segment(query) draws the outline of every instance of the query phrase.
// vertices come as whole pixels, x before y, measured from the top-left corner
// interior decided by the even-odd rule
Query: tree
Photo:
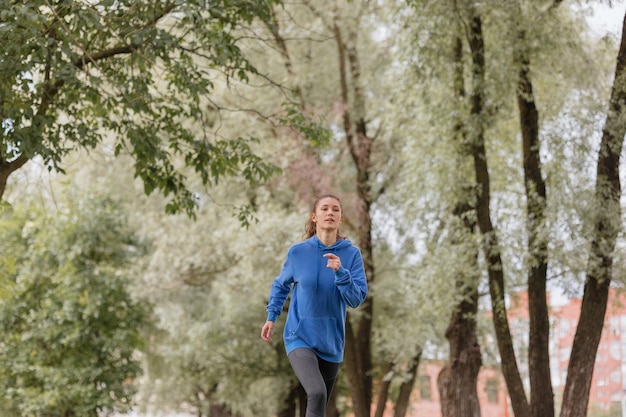
[[[535,101],[533,82],[531,76],[530,47],[526,41],[527,32],[520,21],[516,21],[517,43],[515,47],[514,56],[515,64],[518,68],[518,75],[516,92],[520,123],[526,204],[526,224],[528,255],[527,277],[530,321],[529,330],[529,351],[528,358],[530,381],[530,406],[532,415],[549,417],[554,416],[554,394],[551,381],[549,351],[549,338],[550,328],[547,297],[548,254],[547,252],[548,240],[542,231],[546,228],[547,194],[540,154],[541,144],[540,140],[539,115]],[[516,7],[522,13],[519,2]],[[554,2],[555,7],[560,2]]]
[[[454,112],[433,114],[432,119],[444,126],[444,136],[456,132],[454,125],[460,120],[467,135],[463,144],[469,148],[474,174],[470,190],[474,190],[477,223],[483,239],[482,257],[489,283],[493,322],[503,371],[511,398],[514,412],[517,416],[539,416],[554,415],[554,403],[550,375],[548,341],[547,281],[550,274],[555,276],[565,271],[575,278],[581,253],[569,258],[560,250],[568,245],[558,226],[571,221],[567,228],[577,229],[575,224],[588,221],[583,208],[589,201],[585,192],[578,194],[576,219],[571,219],[567,190],[568,181],[579,182],[562,165],[577,163],[577,152],[590,140],[585,137],[595,124],[583,115],[595,111],[600,90],[579,72],[588,56],[587,39],[571,42],[567,39],[579,39],[584,24],[559,1],[543,9],[530,2],[518,2],[514,8],[499,9],[499,4],[468,2],[448,3],[464,32],[463,43],[468,47],[464,59],[464,75],[460,78],[466,86],[467,95],[453,92]],[[420,2],[420,13],[428,16],[428,21],[419,20],[416,30],[422,37],[416,42],[415,69],[419,74],[437,73],[447,90],[454,79],[448,74],[455,68],[451,53],[440,58],[427,53],[439,46],[436,27],[432,23],[440,10],[433,2]],[[528,369],[531,396],[527,399],[523,370],[507,319],[506,300],[509,284],[527,288],[530,296],[530,339]],[[570,361],[570,375],[586,375],[591,372],[595,347],[586,347],[583,361]],[[601,258],[610,263],[615,230],[605,226],[606,219],[596,228],[611,231],[600,239],[606,241]],[[613,170],[611,177],[611,197],[604,200],[595,216],[616,216],[613,206],[615,187]],[[582,108],[577,114],[577,128],[564,135],[562,130],[571,113]],[[586,401],[579,384],[573,384],[580,390],[570,398],[573,403],[586,408]],[[419,84],[430,98],[437,102],[442,92]],[[522,153],[515,152],[511,146],[510,137],[520,138]],[[602,326],[596,314],[604,315],[594,307],[595,312],[580,323],[595,317],[595,326]],[[445,181],[441,181],[443,201],[450,201]],[[512,91],[517,105],[517,110],[511,109],[509,98]],[[457,187],[456,198],[463,201],[464,187]],[[522,269],[527,275],[524,285],[516,276]],[[510,117],[517,111],[518,126],[513,128]],[[611,151],[620,149],[617,141],[609,141]],[[613,155],[606,158],[614,171],[616,162]],[[444,36],[451,37],[455,27],[449,25]],[[462,170],[464,165],[453,158],[455,169]],[[579,97],[575,105],[568,103],[567,97]],[[548,93],[556,85],[559,93]],[[601,151],[600,165],[606,165]],[[599,67],[607,60],[597,59]],[[564,281],[562,285],[572,287],[572,283]],[[588,369],[579,374],[573,369]],[[571,65],[575,59],[581,65]]]
[[[372,220],[375,204],[394,177],[396,166],[390,138],[383,126],[386,115],[378,104],[384,102],[388,51],[391,37],[378,40],[372,35],[388,16],[383,13],[383,8],[368,2],[347,3],[335,2],[330,10],[325,2],[307,1],[287,13],[274,13],[266,24],[285,62],[285,72],[296,82],[293,88],[303,112],[326,114],[330,129],[337,133],[330,139],[330,146],[318,150],[304,149],[300,157],[289,165],[290,181],[303,201],[311,201],[313,196],[331,189],[343,195],[350,230],[363,255],[368,285],[373,288],[377,281],[374,261],[376,244],[383,246],[383,237],[376,243],[375,230]],[[376,376],[372,341],[374,329],[374,298],[370,296],[359,310],[350,314],[346,326],[345,370],[350,388],[351,403],[356,417],[370,416],[374,395],[374,380]],[[407,369],[412,375],[404,379],[407,383],[401,397],[407,402],[419,361],[420,348],[413,348],[409,355],[415,361]],[[313,76],[301,62],[309,62],[317,70]],[[387,392],[379,395],[384,410]],[[391,363],[392,368],[405,364]],[[316,181],[306,181],[312,176]]]
[[[162,217],[154,204],[141,205],[143,232],[154,244],[154,251],[146,264],[136,266],[142,273],[135,290],[152,305],[158,306],[154,312],[156,322],[149,334],[153,341],[146,353],[146,376],[140,392],[145,400],[142,406],[149,411],[158,410],[184,411],[197,416],[211,415],[219,410],[220,415],[265,416],[277,415],[282,408],[283,394],[288,394],[294,378],[280,341],[270,346],[260,340],[259,324],[263,321],[269,286],[283,260],[285,245],[298,239],[304,213],[297,211],[282,213],[283,207],[289,200],[258,190],[256,201],[259,206],[255,216],[259,219],[244,230],[228,208],[234,195],[245,190],[245,184],[230,179],[212,189],[215,204],[201,207],[195,221],[181,215]]]
[[[470,144],[470,151],[474,164],[476,188],[476,203],[477,223],[483,238],[483,248],[486,260],[494,326],[502,363],[503,372],[510,395],[513,409],[515,414],[521,417],[530,416],[523,384],[519,371],[506,313],[504,281],[504,271],[499,240],[493,225],[490,206],[491,202],[490,177],[486,152],[484,115],[485,111],[486,90],[485,79],[486,70],[485,43],[482,26],[482,17],[475,7],[470,6],[468,19],[471,23],[468,42],[470,46],[472,61],[472,78],[471,113],[476,123],[469,122],[471,131]]]
[[[623,23],[621,40],[617,57],[612,88],[597,161],[594,209],[593,210],[593,228],[590,238],[590,250],[581,312],[574,340],[569,364],[561,413],[561,417],[584,417],[587,412],[592,373],[607,305],[609,288],[613,278],[613,269],[614,251],[618,234],[621,229],[621,210],[620,157],[626,133],[626,14]]]
[[[255,70],[240,53],[233,31],[239,22],[248,22],[269,12],[271,0],[218,1],[214,2],[165,0],[157,1],[23,1],[3,0],[0,4],[0,40],[3,46],[0,64],[0,115],[3,130],[0,151],[0,199],[4,193],[9,176],[37,156],[48,169],[63,171],[62,159],[73,149],[93,149],[111,135],[115,154],[129,153],[134,161],[134,175],[142,180],[147,194],[159,190],[169,197],[166,207],[167,212],[185,211],[192,215],[197,202],[196,190],[190,189],[181,166],[187,166],[208,186],[226,175],[240,175],[251,183],[268,178],[276,169],[254,153],[253,138],[225,138],[207,130],[217,119],[219,110],[211,104],[211,93],[223,79],[245,80]]]
[[[441,370],[438,376],[438,385],[443,416],[480,416],[480,406],[476,388],[479,370],[482,364],[481,350],[476,333],[480,277],[478,265],[479,252],[475,237],[477,226],[476,199],[472,191],[474,187],[471,183],[467,161],[471,155],[471,146],[466,145],[469,141],[470,130],[462,117],[465,98],[467,93],[464,81],[464,38],[462,29],[457,22],[457,34],[453,38],[452,45],[454,60],[453,83],[456,102],[461,103],[457,111],[453,127],[452,139],[458,154],[454,159],[460,161],[457,177],[458,186],[456,190],[457,200],[452,210],[453,222],[445,227],[450,235],[450,244],[455,250],[455,255],[467,269],[458,271],[451,268],[450,272],[455,276],[455,292],[458,299],[452,312],[449,324],[445,334],[449,342],[449,361]]]
[[[547,244],[544,236],[546,201],[546,189],[541,170],[538,114],[534,99],[532,82],[530,78],[530,59],[526,42],[526,29],[516,28],[515,62],[518,68],[517,95],[523,144],[523,155],[527,206],[528,262],[528,281],[530,324],[529,364],[531,395],[529,404],[526,398],[515,355],[506,316],[503,271],[498,242],[491,221],[489,191],[489,174],[487,168],[484,141],[480,136],[475,152],[476,181],[481,190],[478,194],[478,218],[481,231],[486,240],[485,250],[487,254],[493,318],[505,376],[516,415],[546,416],[554,414],[554,403],[550,378],[548,343],[549,326],[546,293],[547,257]],[[475,57],[474,63],[484,73],[485,62],[483,45],[477,43],[482,42],[483,36],[479,29],[470,37],[477,42],[469,42]],[[587,368],[594,363],[595,349],[593,354],[586,357],[586,361],[577,361],[573,356],[569,367]],[[579,395],[575,401],[586,409],[585,395]],[[476,15],[473,19],[480,25],[481,17]],[[581,323],[585,323],[585,316],[583,312]],[[590,384],[586,384],[587,396]],[[478,103],[484,103],[483,97]]]
[[[222,179],[209,195],[198,195],[198,224],[180,216],[165,218],[149,207],[163,204],[155,195],[132,210],[144,232],[154,238],[156,249],[148,265],[141,265],[144,295],[159,305],[150,360],[147,389],[154,389],[169,406],[203,415],[213,411],[231,415],[294,415],[298,396],[297,386],[281,353],[280,343],[258,347],[258,322],[262,320],[267,286],[288,245],[300,237],[298,232],[314,195],[331,188],[344,195],[350,235],[371,255],[372,303],[351,316],[352,329],[367,349],[347,350],[346,373],[352,379],[350,392],[340,385],[333,416],[348,408],[342,397],[352,395],[358,415],[369,415],[375,387],[379,389],[377,415],[383,411],[390,394],[397,392],[396,415],[402,415],[420,360],[428,355],[421,347],[446,329],[439,317],[449,318],[450,331],[450,364],[467,357],[467,367],[447,368],[457,374],[447,380],[465,391],[443,384],[469,413],[476,413],[474,380],[481,353],[475,343],[479,266],[490,275],[504,368],[518,415],[526,415],[540,396],[525,397],[523,358],[517,363],[515,342],[507,331],[505,300],[511,285],[538,284],[533,293],[542,292],[544,266],[575,272],[582,250],[570,258],[558,238],[548,241],[549,258],[543,258],[545,236],[562,236],[555,223],[567,221],[573,230],[583,217],[585,192],[577,194],[571,219],[560,181],[572,177],[586,187],[562,143],[579,143],[583,133],[558,141],[563,114],[577,106],[589,110],[588,96],[601,96],[573,71],[583,71],[585,62],[595,62],[601,69],[605,59],[579,59],[587,43],[572,37],[570,14],[560,8],[536,9],[529,3],[519,3],[522,12],[495,3],[420,1],[419,16],[409,17],[420,36],[387,72],[391,49],[385,41],[403,33],[401,21],[385,21],[386,33],[373,36],[385,15],[368,3],[328,3],[305,2],[272,9],[261,19],[230,32],[253,71],[245,87],[234,79],[209,101],[215,110],[247,107],[246,119],[219,115],[220,135],[227,137],[262,134],[275,140],[254,144],[254,150],[285,169],[286,175],[264,186],[251,188],[242,182]],[[301,141],[294,131],[277,124],[258,129],[256,122],[281,111],[278,96],[292,89],[284,123],[296,121],[303,132],[322,114],[334,135],[323,136],[331,146],[319,148]],[[246,236],[223,208],[243,201],[258,209],[259,224],[252,224]],[[523,162],[535,162],[538,156],[556,159],[539,167],[546,173],[546,195],[537,194],[543,174]],[[395,83],[397,74],[410,71],[418,77],[413,90]],[[478,259],[476,223],[486,232]],[[109,166],[102,168],[121,181],[116,188],[124,188],[127,182]],[[535,373],[532,392],[549,382]],[[190,178],[187,187],[201,190],[203,178]],[[284,87],[269,94],[262,86],[267,82]],[[459,58],[453,54],[456,40],[463,43]],[[532,105],[543,112],[535,122]],[[535,370],[546,371],[544,357]],[[564,99],[580,93],[585,100]],[[251,301],[243,306],[235,302],[242,298]],[[405,8],[395,17],[409,15]],[[541,293],[534,300],[542,307]],[[540,307],[536,318],[544,317]]]
[[[328,75],[338,88],[335,98],[331,92],[326,100],[335,100],[333,123],[337,134],[335,165],[346,168],[337,171],[338,177],[332,185],[350,196],[350,226],[363,255],[369,288],[375,288],[378,276],[375,266],[375,254],[384,247],[384,237],[376,237],[376,228],[372,221],[376,205],[400,168],[393,163],[397,161],[394,154],[391,135],[385,130],[384,121],[387,116],[379,103],[385,101],[385,86],[388,81],[384,55],[388,52],[391,36],[386,39],[375,40],[372,34],[376,25],[384,25],[383,21],[387,17],[382,10],[371,3],[354,3],[348,7],[338,2],[332,14],[323,13],[323,8],[311,1],[309,7],[334,45],[336,57],[333,67],[337,71]],[[421,348],[412,344],[410,350],[400,355],[390,354],[381,364],[375,361],[373,340],[375,329],[375,298],[370,295],[358,312],[350,313],[346,328],[346,346],[345,363],[346,375],[349,382],[352,407],[356,416],[369,416],[374,399],[374,380],[380,379],[376,414],[382,413],[387,403],[391,379],[403,380],[396,403],[396,415],[402,416],[406,410],[421,355]],[[388,284],[395,286],[398,281],[389,280]],[[378,371],[383,368],[381,376]]]
[[[477,40],[469,33],[473,23],[468,16],[470,6],[461,2],[415,2],[416,13],[407,15],[408,35],[400,45],[402,49],[401,62],[407,62],[408,67],[402,77],[404,89],[399,93],[398,106],[407,106],[417,121],[406,128],[407,139],[402,153],[405,168],[411,175],[404,174],[397,192],[406,199],[406,206],[413,208],[403,210],[402,220],[409,224],[409,233],[422,235],[419,253],[420,261],[414,265],[415,274],[424,280],[431,280],[436,283],[429,286],[428,306],[449,320],[441,329],[448,342],[448,359],[439,373],[437,383],[440,395],[442,416],[479,416],[481,413],[477,389],[478,374],[483,363],[477,328],[478,318],[479,285],[483,275],[480,270],[476,186],[473,176],[472,144],[481,127],[480,114],[468,115],[469,111],[481,112],[480,106],[471,107],[479,101],[480,72],[472,71],[469,43]],[[451,6],[457,19],[448,19],[448,11]],[[421,320],[423,316],[420,311],[413,320]],[[440,101],[430,98],[443,96],[449,97]]]
[[[549,331],[546,285],[548,259],[545,232],[546,193],[538,151],[540,147],[538,117],[529,70],[530,62],[526,41],[526,31],[518,26],[516,32],[515,58],[518,70],[517,96],[523,144],[523,155],[527,205],[528,261],[528,282],[530,323],[529,366],[531,390],[531,401],[527,401],[517,364],[507,320],[504,293],[503,266],[498,242],[491,223],[489,186],[490,182],[484,143],[479,130],[474,151],[477,184],[480,188],[478,195],[478,223],[485,240],[494,323],[505,376],[515,414],[541,416],[554,415],[554,403],[551,384],[547,335]],[[594,233],[591,237],[590,265],[583,297],[595,306],[582,309],[572,356],[570,361],[561,415],[582,416],[586,414],[592,370],[599,341],[606,303],[611,275],[610,271],[617,232],[615,225],[619,216],[619,163],[619,155],[626,126],[616,121],[622,118],[623,87],[621,82],[623,45],[622,40],[607,122],[599,152],[595,205],[600,204],[602,208],[596,211]],[[485,58],[480,15],[475,15],[472,20],[478,24],[470,39],[474,65],[478,65],[478,74],[484,74]],[[582,383],[577,383],[580,375],[585,375]],[[595,259],[602,259],[600,269]],[[484,103],[484,97],[475,103]]]
[[[142,330],[147,318],[145,309],[129,293],[129,262],[142,253],[142,247],[128,227],[115,202],[106,199],[76,200],[52,217],[33,207],[4,211],[2,217],[2,248],[0,277],[4,289],[0,298],[0,337],[3,341],[0,351],[0,389],[4,403],[8,404],[16,414],[27,416],[98,416],[129,410],[133,403],[137,380],[141,373],[141,363],[138,354],[144,346]]]

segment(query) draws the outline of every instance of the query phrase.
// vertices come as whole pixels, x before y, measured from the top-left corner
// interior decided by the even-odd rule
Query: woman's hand
[[[332,269],[336,272],[341,266],[341,261],[339,257],[334,254],[328,253],[323,255],[323,257],[329,258],[328,259],[326,267]]]
[[[272,321],[266,321],[266,322],[262,328],[261,334],[261,338],[265,341],[269,343],[273,340],[272,339],[271,334],[274,326],[274,322]]]

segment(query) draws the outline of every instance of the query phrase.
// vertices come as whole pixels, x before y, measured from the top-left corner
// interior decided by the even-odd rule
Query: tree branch
[[[138,42],[134,43],[120,45],[101,51],[92,53],[86,52],[80,57],[73,62],[74,66],[81,70],[89,64],[94,64],[99,61],[108,59],[118,55],[123,55],[132,53],[141,47],[143,43]],[[42,93],[42,99],[37,111],[37,115],[45,114],[54,98],[65,83],[65,80],[56,80],[55,82],[46,84]],[[175,4],[171,3],[165,7],[150,20],[140,28],[144,29],[155,26],[160,20],[171,12],[175,8]],[[59,17],[55,12],[56,17],[61,24],[65,26],[64,22]]]
[[[30,159],[22,154],[17,158],[9,162],[0,157],[0,202],[6,189],[7,180],[9,176],[15,171],[24,165],[24,164]]]

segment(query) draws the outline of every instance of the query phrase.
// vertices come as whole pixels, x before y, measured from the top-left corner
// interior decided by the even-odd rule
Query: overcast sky
[[[622,25],[626,7],[626,1],[622,0],[616,1],[612,1],[613,7],[604,6],[600,7],[597,7],[595,14],[588,19],[595,31],[602,35],[606,34],[607,32],[611,32],[617,36],[621,36]]]

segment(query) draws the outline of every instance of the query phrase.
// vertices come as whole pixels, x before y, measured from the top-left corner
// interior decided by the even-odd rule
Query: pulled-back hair
[[[313,205],[311,213],[315,213],[315,212],[320,201],[325,198],[332,198],[338,201],[341,209],[341,214],[343,217],[343,206],[340,199],[336,195],[332,194],[324,194],[317,197]],[[304,238],[305,240],[315,235],[316,235],[316,223],[311,219],[310,215],[305,225],[305,229]],[[345,239],[347,236],[342,235],[338,228],[337,235],[337,239]]]

